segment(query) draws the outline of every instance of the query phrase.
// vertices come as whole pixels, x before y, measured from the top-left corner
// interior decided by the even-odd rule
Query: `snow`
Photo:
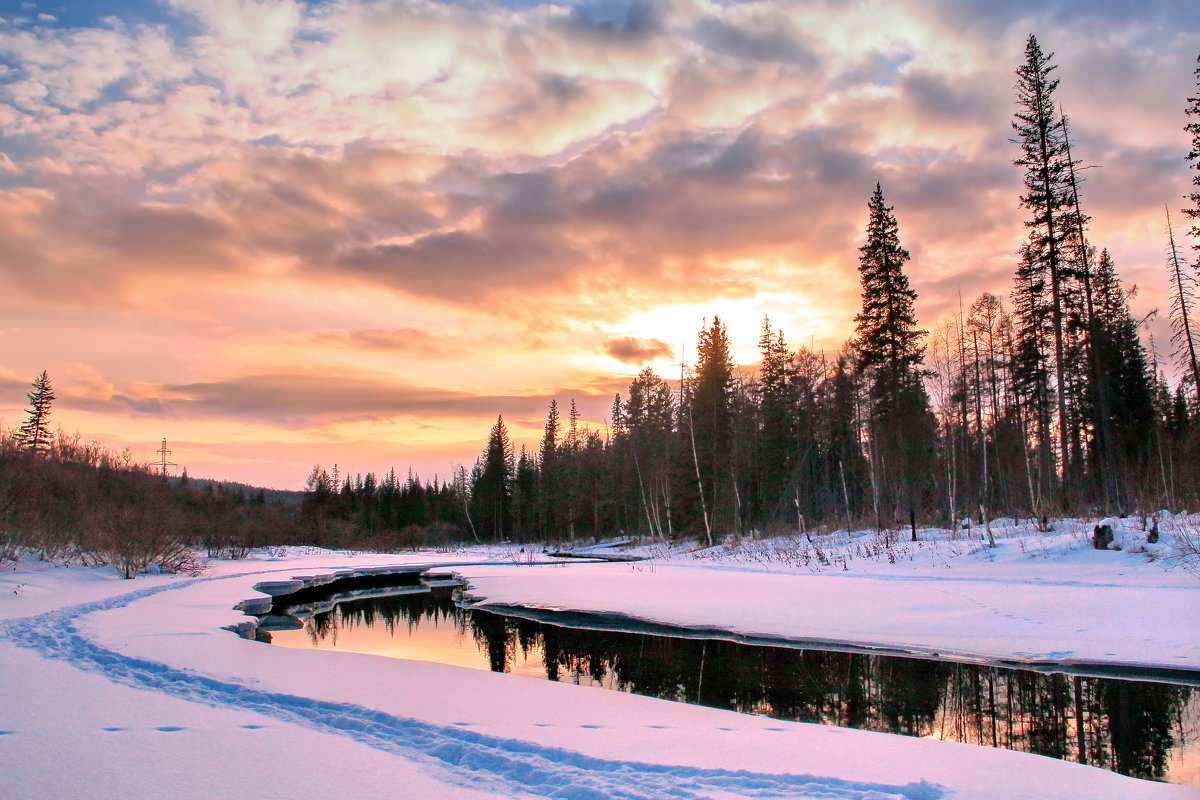
[[[497,548],[447,554],[372,555],[303,551],[215,563],[203,577],[146,576],[123,582],[110,570],[53,567],[28,560],[0,576],[0,795],[6,798],[273,797],[388,796],[417,797],[701,798],[816,797],[855,800],[1012,797],[1167,798],[1200,796],[1197,789],[1139,781],[1090,767],[989,748],[788,722],[595,689],[436,664],[360,654],[281,648],[248,641],[221,628],[247,620],[233,605],[258,595],[254,584],[328,575],[341,570],[420,564],[458,571],[485,602],[620,613],[644,619],[765,635],[832,640],[978,657],[1141,664],[1199,669],[1197,579],[1130,551],[1089,551],[1073,531],[1039,538],[1037,549],[1004,535],[995,551],[949,542],[894,549],[902,556],[856,558],[833,570],[795,555],[799,543],[773,542],[689,553],[655,547],[653,560],[629,563],[533,565],[526,556]],[[826,561],[837,564],[837,553],[863,552],[863,542],[849,536],[827,548]]]
[[[469,594],[482,606],[520,605],[568,611],[609,611],[631,617],[688,626],[729,630],[748,635],[822,641],[863,646],[883,644],[899,650],[976,660],[1001,660],[1031,664],[1113,664],[1168,668],[1200,668],[1200,583],[1184,571],[1167,572],[1134,553],[1075,549],[1050,557],[1028,557],[1013,541],[1001,541],[984,555],[962,555],[950,566],[931,545],[911,560],[812,574],[734,558],[672,556],[660,561],[571,565],[569,581],[560,570],[519,571],[501,566],[471,570]]]

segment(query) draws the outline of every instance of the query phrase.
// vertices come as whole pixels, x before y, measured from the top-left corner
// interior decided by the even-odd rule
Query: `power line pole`
[[[161,457],[158,465],[164,478],[168,476],[168,467],[179,466],[175,463],[167,461],[168,456],[172,454],[171,450],[167,448],[167,441],[164,437],[160,449],[155,453]]]

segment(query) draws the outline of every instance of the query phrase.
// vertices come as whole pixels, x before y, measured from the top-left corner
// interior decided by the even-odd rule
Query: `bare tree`
[[[1197,400],[1197,408],[1200,408],[1200,369],[1198,365],[1190,318],[1195,301],[1194,291],[1195,277],[1184,270],[1181,265],[1168,209],[1164,208],[1166,214],[1168,238],[1168,265],[1172,282],[1172,302],[1169,316],[1172,329],[1172,341],[1175,346],[1175,354],[1181,367],[1190,373]]]

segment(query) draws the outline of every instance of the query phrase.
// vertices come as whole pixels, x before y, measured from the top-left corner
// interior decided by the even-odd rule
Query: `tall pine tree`
[[[472,501],[475,507],[473,515],[480,532],[494,541],[502,541],[511,530],[511,512],[512,482],[514,474],[514,455],[512,445],[502,416],[498,416],[497,420],[491,429],[482,461],[478,466],[472,492]]]
[[[1132,315],[1109,253],[1104,250],[1098,263],[1095,278],[1096,340],[1094,344],[1100,368],[1107,377],[1109,400],[1105,407],[1093,401],[1087,405],[1095,413],[1109,413],[1106,428],[1112,432],[1112,446],[1119,483],[1115,488],[1117,508],[1122,511],[1135,496],[1134,480],[1149,473],[1149,448],[1154,422],[1154,387],[1146,353],[1141,343],[1137,322]]]
[[[551,539],[561,538],[559,519],[561,515],[559,499],[561,481],[558,453],[561,424],[556,399],[551,399],[539,452],[539,478],[537,484],[538,525],[542,536]]]
[[[777,519],[792,505],[791,490],[796,469],[795,436],[798,409],[794,361],[787,348],[783,333],[772,331],[769,319],[764,319],[763,329],[759,344],[762,357],[758,383],[760,432],[758,438],[758,464],[761,474],[759,482],[763,518],[767,522]]]
[[[1067,246],[1080,225],[1075,216],[1071,180],[1071,168],[1064,128],[1053,98],[1059,83],[1051,74],[1057,67],[1052,63],[1053,55],[1042,51],[1035,36],[1031,34],[1026,43],[1026,61],[1016,71],[1017,110],[1012,124],[1021,153],[1013,164],[1026,168],[1021,205],[1030,211],[1032,217],[1025,222],[1030,232],[1023,269],[1031,273],[1028,285],[1043,284],[1049,301],[1038,307],[1026,302],[1017,301],[1018,313],[1040,315],[1049,312],[1054,351],[1053,358],[1058,428],[1058,449],[1063,511],[1069,506],[1071,460],[1067,406],[1068,370],[1067,312],[1074,302],[1069,281],[1071,269],[1067,259]],[[1040,320],[1022,319],[1023,327],[1028,329],[1040,324]]]
[[[922,342],[926,332],[917,328],[914,305],[916,297],[903,270],[911,255],[900,244],[897,220],[885,200],[879,183],[868,204],[867,240],[859,249],[859,267],[862,290],[862,311],[855,317],[860,370],[867,376],[870,402],[869,438],[871,445],[871,461],[879,507],[907,510],[910,522],[922,501],[921,495],[926,485],[935,428],[920,369],[925,352]]]
[[[695,377],[690,383],[684,422],[686,426],[684,433],[690,440],[695,491],[705,534],[711,545],[715,531],[730,529],[734,521],[734,486],[732,468],[732,415],[733,365],[730,344],[726,328],[719,318],[714,317],[713,322],[701,330],[698,337],[698,358]]]
[[[627,438],[638,486],[638,494],[645,521],[651,535],[664,539],[673,535],[672,500],[670,473],[670,457],[672,450],[672,424],[674,409],[671,390],[668,383],[647,366],[632,381],[621,415],[623,432]]]

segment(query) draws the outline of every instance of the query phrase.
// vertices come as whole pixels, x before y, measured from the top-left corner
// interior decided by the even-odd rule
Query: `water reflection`
[[[445,593],[423,593],[348,602],[306,620],[304,630],[272,633],[272,641],[289,646],[325,647],[427,660],[573,682],[776,718],[1001,747],[1104,767],[1134,777],[1200,785],[1200,747],[1194,742],[1200,727],[1200,698],[1192,688],[1173,684],[1046,674],[976,665],[812,649],[801,649],[562,627],[526,619],[458,608]]]

